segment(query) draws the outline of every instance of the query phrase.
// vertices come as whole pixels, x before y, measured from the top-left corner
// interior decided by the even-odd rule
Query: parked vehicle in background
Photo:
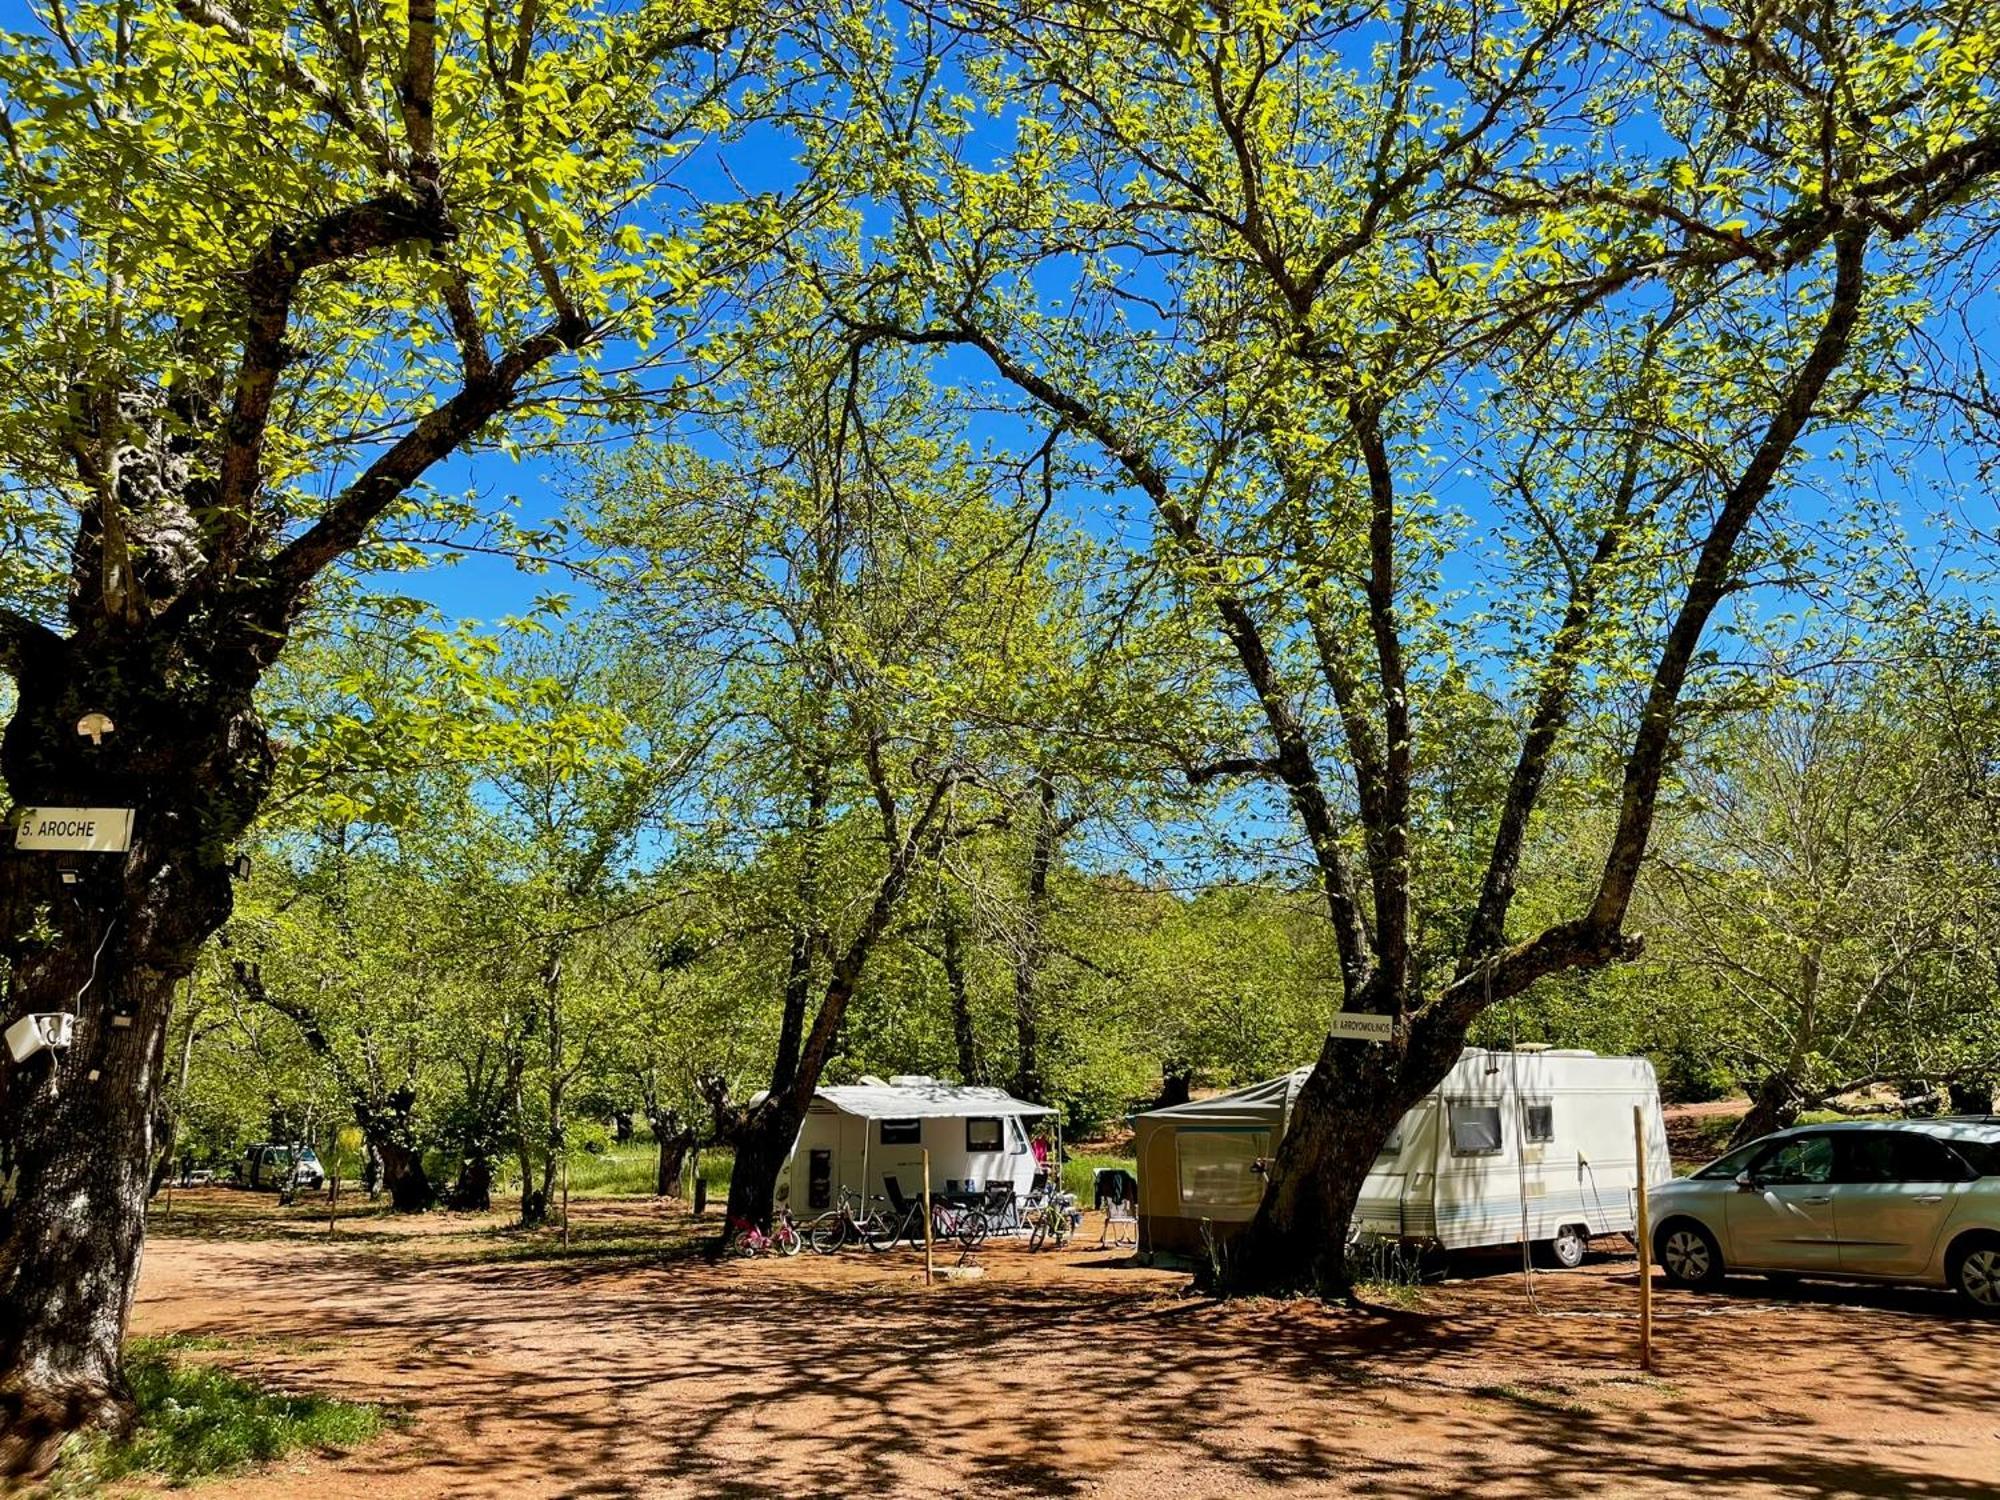
[[[1709,1288],[1736,1271],[1952,1287],[1980,1314],[2000,1316],[2000,1123],[1984,1118],[1852,1123],[1800,1127],[1766,1136],[1727,1154],[1684,1179],[1652,1190],[1655,1258],[1672,1284]]]
[[[292,1146],[283,1144],[260,1143],[249,1146],[237,1168],[238,1185],[254,1190],[283,1192],[289,1188],[296,1191],[317,1191],[325,1185],[326,1174],[313,1148],[308,1146],[301,1148],[294,1163]]]

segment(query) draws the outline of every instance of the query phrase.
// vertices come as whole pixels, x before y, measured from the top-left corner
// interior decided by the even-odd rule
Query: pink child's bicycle
[[[771,1230],[766,1232],[749,1219],[740,1217],[732,1222],[732,1242],[737,1254],[746,1258],[774,1255],[784,1257],[796,1256],[803,1247],[803,1237],[793,1223],[788,1210],[781,1209],[774,1215]]]

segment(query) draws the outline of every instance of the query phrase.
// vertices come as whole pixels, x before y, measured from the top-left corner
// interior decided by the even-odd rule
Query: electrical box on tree
[[[4,1035],[12,1059],[19,1064],[40,1051],[66,1049],[71,1043],[75,1018],[72,1013],[33,1013],[22,1017],[7,1028]]]

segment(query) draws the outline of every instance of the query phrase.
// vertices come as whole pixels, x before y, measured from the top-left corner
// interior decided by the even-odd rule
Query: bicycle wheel
[[[870,1251],[880,1253],[893,1247],[898,1236],[898,1226],[884,1214],[879,1211],[868,1216],[860,1225],[862,1239]]]
[[[1030,1235],[1029,1244],[1030,1251],[1038,1251],[1049,1236],[1049,1226],[1046,1219],[1038,1218],[1035,1222]]]
[[[771,1237],[772,1247],[776,1254],[787,1258],[798,1255],[803,1247],[803,1237],[795,1226],[787,1222],[780,1222],[774,1226]]]
[[[847,1239],[847,1222],[844,1216],[836,1212],[823,1215],[813,1221],[809,1228],[809,1242],[815,1253],[824,1255],[836,1252]]]
[[[955,1227],[957,1240],[968,1250],[976,1247],[989,1235],[990,1228],[986,1215],[978,1209],[968,1209],[961,1214]]]

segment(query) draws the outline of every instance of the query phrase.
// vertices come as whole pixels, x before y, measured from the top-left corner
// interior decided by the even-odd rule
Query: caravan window
[[[1554,1138],[1552,1101],[1524,1103],[1524,1139],[1530,1143],[1541,1143],[1552,1142]]]
[[[1497,1154],[1502,1150],[1503,1137],[1500,1108],[1496,1105],[1461,1102],[1448,1103],[1448,1117],[1452,1153],[1459,1156]]]
[[[1015,1117],[1007,1117],[1006,1121],[1008,1129],[1009,1151],[1011,1155],[1026,1155],[1030,1150],[1028,1139],[1019,1119]]]
[[[967,1152],[997,1152],[1003,1149],[1002,1125],[999,1118],[967,1118],[966,1123]]]
[[[921,1119],[881,1119],[880,1124],[880,1144],[885,1146],[896,1145],[921,1145]]]
[[[1181,1129],[1176,1136],[1180,1201],[1185,1205],[1205,1206],[1254,1207],[1262,1197],[1266,1178],[1254,1169],[1256,1163],[1270,1155],[1271,1139],[1268,1131]]]

